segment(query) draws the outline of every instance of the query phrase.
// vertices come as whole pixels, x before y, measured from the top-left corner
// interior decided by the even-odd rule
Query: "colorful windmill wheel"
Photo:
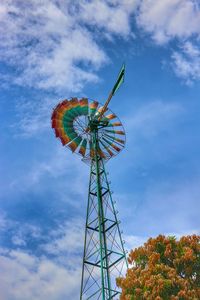
[[[54,128],[56,137],[60,138],[63,145],[68,147],[73,152],[80,154],[85,160],[89,160],[94,157],[94,152],[89,125],[91,120],[98,120],[103,108],[97,101],[93,101],[89,102],[87,98],[76,99],[78,98],[73,98],[70,100],[65,100],[59,103],[55,108],[52,115],[52,128]],[[115,114],[108,109],[107,108],[100,119],[107,125],[98,129],[98,153],[100,157],[106,160],[119,153],[124,148],[125,142],[125,133],[122,124]]]

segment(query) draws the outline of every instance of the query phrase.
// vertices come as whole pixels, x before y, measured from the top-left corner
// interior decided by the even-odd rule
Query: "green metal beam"
[[[89,186],[88,200],[86,220],[83,262],[80,300],[112,300],[118,300],[120,292],[116,285],[116,277],[121,276],[123,266],[127,266],[126,257],[116,212],[112,198],[103,160],[98,153],[99,144],[98,135],[98,124],[93,127],[91,134],[91,139],[92,147],[94,150],[94,157],[91,161],[91,166]],[[116,276],[116,269],[118,272],[118,276]]]
[[[100,245],[101,265],[102,286],[102,300],[105,300],[106,298],[104,286],[104,263],[106,268],[107,276],[107,284],[108,286],[109,300],[111,297],[110,274],[109,273],[107,255],[107,243],[105,234],[104,213],[102,199],[102,191],[100,179],[99,162],[98,151],[98,131],[94,129],[93,136],[93,140],[95,152],[96,173],[97,191],[98,203],[98,207],[99,227],[99,235]],[[105,254],[105,260],[103,257]],[[103,231],[103,235],[102,237],[102,233]]]

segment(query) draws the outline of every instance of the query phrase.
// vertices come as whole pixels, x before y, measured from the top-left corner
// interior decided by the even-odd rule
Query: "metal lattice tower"
[[[96,152],[94,157],[91,162],[91,167],[89,189],[87,212],[86,222],[84,251],[81,290],[81,299],[116,299],[119,294],[115,281],[116,277],[121,275],[124,269],[126,261],[124,248],[119,227],[119,223],[113,201],[102,158]],[[94,144],[98,149],[98,130],[93,133]]]
[[[105,162],[123,149],[125,142],[125,134],[121,123],[114,113],[108,111],[108,104],[110,100],[123,81],[125,67],[123,66],[116,83],[107,100],[103,107],[97,101],[89,102],[87,98],[65,100],[58,104],[54,110],[52,116],[52,126],[55,130],[56,137],[60,138],[63,145],[78,153],[82,156],[84,161],[90,164],[90,176],[86,219],[84,248],[81,285],[80,300],[104,300],[119,299],[120,292],[116,284],[116,278],[121,276],[127,267],[126,257],[117,216],[105,169]]]

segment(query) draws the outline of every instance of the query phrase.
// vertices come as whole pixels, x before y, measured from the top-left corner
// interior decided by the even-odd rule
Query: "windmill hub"
[[[96,130],[100,129],[104,127],[107,127],[109,122],[108,120],[104,120],[98,121],[100,120],[93,118],[95,119],[91,119],[89,122],[89,125],[88,126],[91,132],[94,131],[98,131]]]

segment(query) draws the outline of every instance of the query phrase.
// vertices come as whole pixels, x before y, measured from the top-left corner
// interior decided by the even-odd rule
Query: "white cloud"
[[[61,300],[65,298],[68,299],[77,299],[79,295],[80,285],[80,269],[69,270],[58,264],[44,257],[40,259],[33,255],[25,253],[19,250],[17,251],[9,251],[5,254],[0,256],[0,272],[1,280],[0,284],[1,294],[1,299],[8,300],[8,299],[17,300],[28,300],[26,299],[35,300],[35,299],[42,300]]]
[[[57,229],[50,230],[45,240],[46,244],[44,244],[44,236],[40,235],[40,249],[41,255],[39,256],[30,251],[20,250],[21,244],[15,243],[14,238],[18,238],[19,234],[17,223],[12,221],[13,220],[6,219],[7,223],[12,224],[13,230],[12,243],[13,241],[16,250],[12,250],[7,248],[0,248],[0,275],[1,279],[0,283],[1,297],[2,300],[6,300],[10,299],[15,300],[36,300],[34,299],[49,300],[76,299],[79,297],[80,286],[82,254],[84,242],[83,235],[84,233],[82,220],[78,219],[73,219],[70,223],[69,221],[61,225],[61,223]],[[30,227],[29,233],[31,234],[31,226],[28,224],[23,224],[23,227]],[[21,234],[25,241],[26,237],[21,230]],[[53,255],[52,260],[48,257]]]
[[[84,235],[84,228],[85,222],[82,220],[78,219],[74,219],[69,222],[69,221],[64,224],[60,225],[57,229],[50,232],[49,235],[51,239],[52,240],[48,243],[42,246],[42,248],[45,252],[49,254],[53,254],[57,256],[63,256],[70,255],[74,255],[78,254],[83,251]]]
[[[42,234],[41,232],[41,228],[38,226],[34,225],[24,222],[23,227],[21,222],[17,220],[10,219],[5,212],[1,211],[0,212],[0,234],[3,236],[1,237],[6,236],[6,237],[9,241],[10,238],[10,241],[14,248],[21,247],[26,247],[27,245],[27,241],[33,240],[37,240],[41,239]]]
[[[13,68],[8,68],[8,73],[0,74],[1,81],[1,85],[4,86],[9,82],[23,86],[27,86],[38,89],[56,92],[63,95],[65,93],[71,94],[80,92],[87,83],[96,82],[99,80],[97,73],[99,69],[110,61],[102,44],[103,39],[119,36],[126,39],[132,35],[131,28],[131,16],[136,7],[137,0],[113,1],[97,1],[89,2],[84,0],[77,2],[70,0],[64,3],[62,0],[56,1],[19,1],[9,0],[0,3],[0,17],[1,21],[0,32],[0,61]],[[58,101],[54,94],[53,98],[49,93],[47,97],[41,94],[34,96],[30,99],[16,99],[17,107],[17,123],[13,124],[13,129],[18,134],[29,137],[42,132],[49,127],[51,111],[53,107]]]
[[[190,37],[195,34],[200,35],[200,14],[199,5],[198,1],[192,0],[161,0],[163,1],[155,0],[143,0],[140,5],[139,10],[137,17],[137,21],[138,25],[148,32],[151,33],[153,38],[157,43],[162,44],[168,41],[173,38],[183,39]]]
[[[56,98],[50,97],[43,97],[33,97],[31,100],[27,98],[21,99],[17,99],[16,108],[17,115],[17,119],[16,123],[12,124],[11,127],[14,133],[15,137],[24,137],[26,138],[38,135],[42,135],[45,131],[51,127],[51,116],[53,109],[53,107],[57,104],[59,100],[55,97]]]
[[[83,29],[77,24],[75,18],[71,16],[67,9],[63,10],[55,2],[49,1],[42,2],[38,1],[20,2],[11,1],[1,4],[5,12],[2,17],[1,36],[1,51],[0,55],[3,61],[6,61],[17,68],[18,75],[15,79],[15,83],[38,88],[46,88],[62,90],[62,89],[78,91],[82,87],[83,82],[96,81],[97,77],[91,70],[87,72],[82,69],[77,65],[81,62],[90,63],[92,67],[97,67],[106,61],[106,55],[98,46],[89,32]]]
[[[50,89],[60,91],[71,91],[76,92],[80,91],[87,82],[96,82],[98,79],[96,72],[100,67],[108,61],[107,55],[100,45],[99,40],[107,34],[111,36],[116,34],[126,38],[131,34],[130,23],[130,16],[135,7],[135,0],[128,0],[123,3],[116,1],[100,1],[90,2],[82,0],[78,3],[71,1],[63,2],[62,0],[56,1],[19,1],[10,0],[1,2],[0,7],[0,16],[1,20],[0,33],[0,41],[1,45],[0,52],[0,60],[14,68],[13,77],[13,82],[20,85],[44,89]],[[7,76],[1,76],[6,80]]]
[[[173,63],[172,65],[176,74],[181,78],[182,78],[189,84],[193,83],[193,81],[198,80],[200,79],[200,48],[188,41],[180,48],[182,49],[178,52],[179,51],[174,51],[172,55],[172,59]]]
[[[28,166],[21,167],[17,172],[16,176],[8,183],[8,187],[5,191],[5,195],[16,196],[29,193],[35,193],[38,195],[45,194],[51,192],[60,204],[64,203],[70,207],[76,208],[80,213],[81,209],[80,202],[86,199],[89,176],[89,167],[81,161],[81,157],[73,154],[70,150],[62,146],[59,140],[54,142],[57,144],[50,144],[47,140],[48,154],[44,157],[29,161]],[[66,180],[69,178],[73,178],[73,180]]]
[[[139,27],[150,33],[156,43],[163,44],[173,39],[184,40],[200,34],[200,14],[198,1],[192,0],[165,0],[161,1],[155,0],[126,0],[122,1],[116,0],[90,1],[82,0],[77,3],[71,0],[65,3],[61,0],[57,1],[19,1],[10,0],[1,2],[0,9],[1,24],[0,29],[0,60],[10,66],[14,67],[12,74],[1,74],[2,85],[9,81],[19,85],[62,92],[80,92],[86,83],[98,81],[97,70],[109,61],[106,51],[102,46],[102,40],[108,38],[113,39],[117,36],[126,39],[131,37],[133,33],[131,20],[134,13]]]
[[[139,5],[136,15],[136,20],[139,27],[146,32],[149,33],[155,43],[159,45],[165,45],[171,41],[174,41],[176,45],[176,50],[174,50],[174,45],[170,45],[171,56],[172,60],[171,65],[175,73],[178,77],[183,78],[185,82],[189,84],[200,79],[200,61],[199,50],[200,28],[200,8],[199,1],[193,0],[142,0]],[[196,45],[192,42],[196,39]]]
[[[80,1],[81,11],[80,16],[83,21],[90,24],[104,29],[109,33],[113,33],[119,35],[123,37],[127,36],[131,34],[130,17],[131,13],[133,13],[136,7],[138,1],[134,0],[124,1],[91,1],[93,2],[85,1]],[[95,15],[94,13],[95,10]]]
[[[25,246],[26,244],[26,243],[23,238],[22,238],[18,236],[13,236],[12,239],[12,243],[17,246]]]

